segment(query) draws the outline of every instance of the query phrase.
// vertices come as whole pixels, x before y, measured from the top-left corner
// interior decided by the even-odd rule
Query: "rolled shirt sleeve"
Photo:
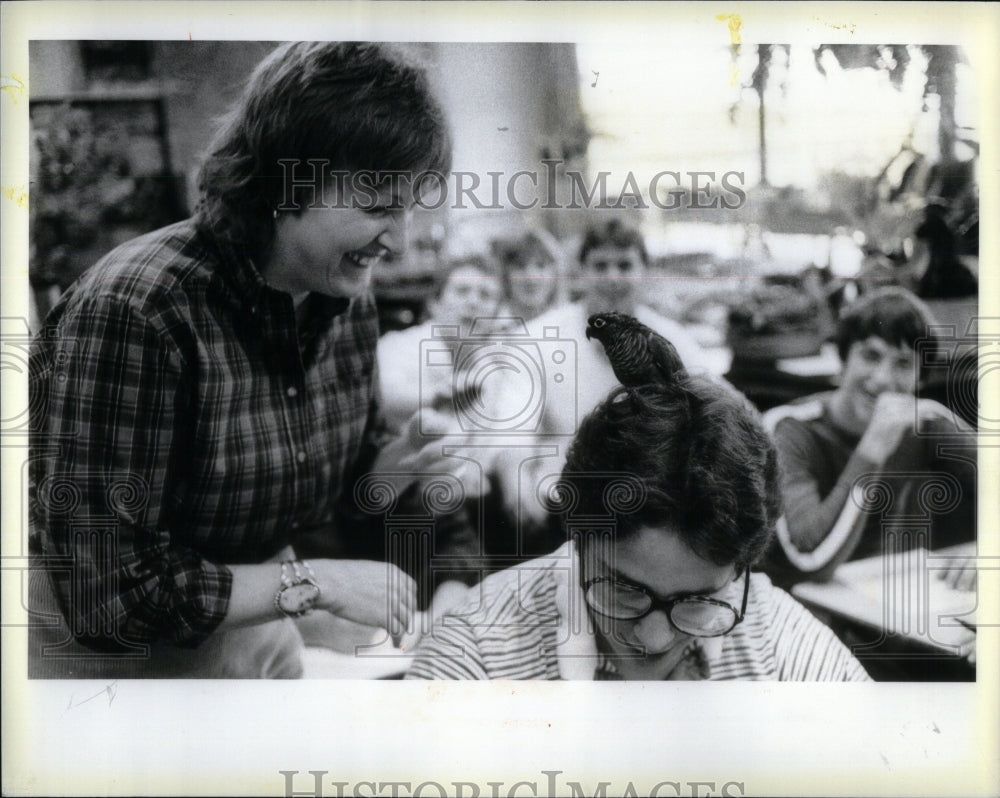
[[[212,634],[227,613],[232,581],[228,565],[266,562],[304,536],[356,538],[361,530],[336,525],[336,503],[350,496],[350,479],[377,444],[375,389],[376,304],[370,293],[352,300],[309,295],[299,325],[291,295],[269,287],[247,253],[216,240],[187,219],[124,244],[101,259],[64,293],[32,344],[29,372],[32,429],[29,492],[32,555],[43,555],[42,564],[75,636],[92,647],[116,650],[131,643],[158,640],[192,648]]]
[[[54,591],[76,639],[92,648],[114,650],[128,643],[166,639],[179,646],[195,647],[216,629],[226,615],[233,578],[227,566],[215,564],[171,535],[169,499],[184,468],[190,389],[188,367],[165,319],[147,316],[118,297],[99,296],[80,303],[37,343],[32,353],[33,461],[34,519],[44,555],[69,566],[49,568]]]

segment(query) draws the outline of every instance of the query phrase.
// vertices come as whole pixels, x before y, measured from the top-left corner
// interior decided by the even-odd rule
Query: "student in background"
[[[837,389],[769,410],[764,420],[774,435],[780,456],[785,513],[767,566],[776,581],[789,584],[806,579],[827,580],[841,562],[881,554],[886,543],[883,538],[884,513],[910,518],[913,523],[930,519],[930,538],[921,544],[930,549],[975,539],[976,480],[975,433],[965,422],[938,402],[916,395],[922,374],[916,347],[922,340],[925,357],[933,356],[937,343],[932,314],[923,303],[904,288],[884,288],[865,295],[844,311],[834,337],[843,364]],[[872,479],[880,481],[892,503],[878,512],[865,510],[862,496],[852,495],[856,485]],[[945,491],[928,504],[926,488]]]
[[[490,248],[502,268],[506,299],[502,314],[526,322],[535,318],[553,306],[562,303],[565,297],[565,281],[561,279],[561,252],[557,248],[556,242],[547,243],[542,233],[529,232],[516,239],[500,239],[493,242]]]
[[[563,363],[541,362],[539,372],[546,379],[561,377],[562,382],[530,387],[539,391],[540,407],[530,429],[518,429],[509,439],[520,446],[499,450],[493,468],[509,518],[535,529],[546,522],[547,511],[537,492],[544,479],[557,477],[565,460],[566,449],[580,419],[591,410],[618,384],[600,342],[586,338],[587,318],[597,312],[615,311],[632,315],[671,341],[689,371],[706,371],[704,353],[692,334],[680,324],[659,314],[646,304],[648,255],[641,233],[616,219],[586,229],[578,256],[578,281],[582,297],[574,302],[555,306],[528,322],[527,329],[532,340],[565,342],[558,347],[566,359]],[[509,372],[493,385],[489,397],[492,417],[513,418],[525,405],[526,391],[522,375]],[[524,460],[525,445],[548,446],[554,452]],[[543,344],[546,352],[556,344]]]
[[[398,430],[417,412],[424,400],[439,400],[452,395],[454,373],[451,369],[422,368],[421,343],[434,337],[434,327],[450,327],[443,345],[454,344],[469,336],[476,319],[492,320],[496,315],[501,305],[503,287],[500,276],[487,260],[478,256],[470,256],[451,263],[435,295],[428,303],[429,318],[421,324],[399,331],[388,332],[380,338],[378,346],[380,385],[383,412],[390,427]]]
[[[454,361],[462,341],[502,324],[496,317],[502,301],[503,286],[500,274],[486,258],[473,255],[452,261],[428,307],[429,318],[421,324],[383,335],[378,343],[379,378],[382,410],[389,426],[422,445],[421,433],[428,418],[454,421],[453,403],[460,389]],[[433,552],[450,556],[461,567],[463,554],[476,552],[478,536],[479,482],[465,475],[463,493],[470,499],[465,504],[447,512],[435,512]],[[406,566],[417,582],[419,608],[434,614],[442,612],[464,595],[466,574],[430,572],[420,563],[411,563]],[[420,515],[427,510],[421,493],[427,485],[415,473],[412,478],[395,483],[398,511]],[[399,474],[398,464],[382,459],[379,465],[389,472]],[[428,363],[428,357],[435,358],[432,367]]]

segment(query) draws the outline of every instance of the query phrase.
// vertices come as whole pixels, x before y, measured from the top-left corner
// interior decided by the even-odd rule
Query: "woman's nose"
[[[664,612],[657,610],[642,618],[635,626],[633,631],[636,638],[646,649],[648,653],[661,653],[672,646],[679,634],[671,625]]]
[[[393,253],[397,255],[403,254],[408,247],[409,226],[412,215],[412,210],[400,210],[387,215],[387,228],[379,237],[379,242]]]

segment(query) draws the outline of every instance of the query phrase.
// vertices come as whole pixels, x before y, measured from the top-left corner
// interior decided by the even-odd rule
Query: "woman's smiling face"
[[[381,258],[390,253],[398,255],[406,251],[409,219],[412,212],[412,197],[393,193],[391,185],[385,184],[375,190],[368,188],[359,191],[352,176],[345,179],[328,181],[322,204],[315,204],[298,213],[281,211],[276,218],[274,243],[270,257],[262,270],[266,280],[275,288],[294,294],[313,292],[332,297],[352,298],[363,294],[369,287],[373,270]]]

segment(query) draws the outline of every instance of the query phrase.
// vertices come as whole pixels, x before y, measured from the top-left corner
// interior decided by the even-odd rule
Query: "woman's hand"
[[[322,592],[317,607],[337,616],[365,625],[387,629],[396,645],[412,625],[417,607],[416,582],[396,566],[388,563],[364,560],[313,560],[312,564]]]

